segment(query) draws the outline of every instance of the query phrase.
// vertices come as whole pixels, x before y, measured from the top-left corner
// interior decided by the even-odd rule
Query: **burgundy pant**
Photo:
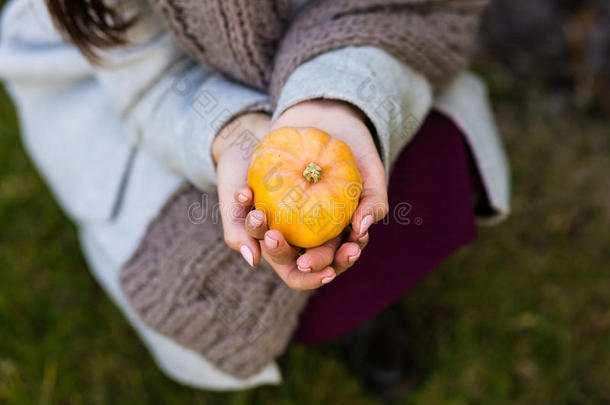
[[[437,266],[457,249],[471,241],[476,235],[472,198],[473,185],[471,179],[476,177],[463,136],[458,127],[449,119],[437,112],[432,112],[409,145],[402,151],[391,172],[388,192],[390,211],[384,222],[373,225],[369,230],[370,242],[355,265],[332,282],[318,289],[310,299],[302,315],[293,340],[307,344],[317,344],[340,337],[391,304]]]

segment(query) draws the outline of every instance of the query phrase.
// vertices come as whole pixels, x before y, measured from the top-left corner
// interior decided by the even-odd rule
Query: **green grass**
[[[481,230],[478,240],[459,252],[404,297],[402,304],[409,315],[421,381],[399,402],[413,404],[589,404],[610,403],[610,233],[607,228],[610,221],[610,140],[607,123],[578,112],[558,116],[544,108],[548,97],[535,90],[514,91],[515,83],[501,75],[489,75],[495,109],[513,166],[514,193],[512,218],[500,226]],[[292,347],[282,361],[285,383],[277,387],[265,387],[234,393],[213,393],[194,390],[169,381],[158,369],[126,321],[92,278],[80,253],[74,229],[53,200],[50,193],[23,151],[14,109],[4,94],[0,98],[0,404],[125,404],[178,403],[201,404],[371,404],[381,402],[367,393],[342,363],[333,344],[317,348]]]

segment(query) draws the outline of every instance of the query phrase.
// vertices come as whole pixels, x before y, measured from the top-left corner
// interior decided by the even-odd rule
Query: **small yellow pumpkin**
[[[315,128],[282,127],[271,132],[263,139],[254,152],[248,175],[248,184],[253,191],[255,208],[263,211],[267,216],[269,228],[279,230],[290,244],[305,248],[318,246],[340,234],[349,223],[358,203],[362,188],[361,180],[353,153],[347,144],[323,131]]]

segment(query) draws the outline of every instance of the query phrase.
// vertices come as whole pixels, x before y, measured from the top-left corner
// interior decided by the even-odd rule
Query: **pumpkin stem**
[[[322,169],[319,165],[313,162],[310,162],[306,167],[303,172],[302,174],[309,183],[316,183],[321,179]]]

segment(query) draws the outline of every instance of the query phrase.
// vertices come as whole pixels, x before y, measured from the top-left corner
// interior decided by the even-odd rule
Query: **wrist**
[[[247,132],[249,136],[253,136],[260,140],[269,130],[270,117],[264,113],[245,113],[235,118],[223,127],[218,133],[213,141],[211,153],[215,164],[217,163],[224,151],[232,145],[235,145],[237,140]]]
[[[274,128],[285,126],[305,127],[310,126],[322,129],[337,120],[345,122],[346,121],[365,123],[367,119],[363,112],[358,108],[352,104],[340,100],[324,99],[315,99],[298,103],[286,109],[278,118],[273,125]]]

